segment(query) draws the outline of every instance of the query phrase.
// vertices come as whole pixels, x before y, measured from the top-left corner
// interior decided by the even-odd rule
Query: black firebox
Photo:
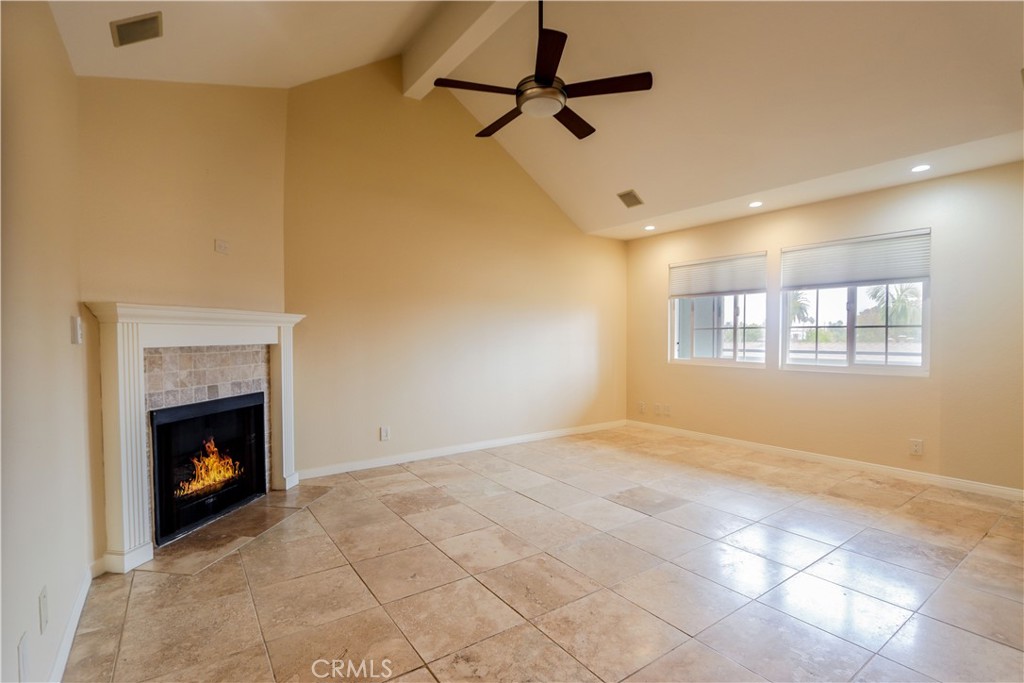
[[[213,519],[266,493],[266,458],[264,424],[264,393],[242,395],[152,411],[151,416],[153,452],[155,539],[157,545],[162,545]]]

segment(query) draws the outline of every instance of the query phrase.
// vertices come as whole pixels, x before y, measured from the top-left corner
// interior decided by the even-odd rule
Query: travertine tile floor
[[[277,492],[157,552],[155,560],[127,575],[105,575],[94,580],[78,629],[64,680],[141,681],[380,680],[389,674],[403,681],[792,681],[1022,681],[1024,661],[1021,503],[630,427],[623,428],[308,480],[288,492]]]

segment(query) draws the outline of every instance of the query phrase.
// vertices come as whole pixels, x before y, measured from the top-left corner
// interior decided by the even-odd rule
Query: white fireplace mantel
[[[144,349],[158,347],[203,346],[257,344],[270,346],[271,487],[275,489],[287,489],[299,482],[294,463],[294,432],[292,334],[294,325],[303,319],[303,315],[236,310],[145,305],[108,302],[91,302],[86,304],[99,320],[107,544],[104,562],[106,571],[124,573],[153,558],[153,548],[150,467],[147,444]]]

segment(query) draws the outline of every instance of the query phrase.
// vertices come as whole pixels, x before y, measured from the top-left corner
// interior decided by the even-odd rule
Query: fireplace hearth
[[[153,452],[154,532],[156,545],[162,545],[266,493],[266,453],[264,433],[264,393],[255,393],[156,410],[150,413]]]

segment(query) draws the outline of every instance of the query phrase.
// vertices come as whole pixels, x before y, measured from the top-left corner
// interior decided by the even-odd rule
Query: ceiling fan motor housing
[[[518,110],[530,116],[540,118],[553,116],[563,109],[566,103],[566,96],[564,90],[564,82],[556,76],[550,85],[545,85],[536,81],[534,76],[529,76],[520,81],[516,88],[516,99]]]

